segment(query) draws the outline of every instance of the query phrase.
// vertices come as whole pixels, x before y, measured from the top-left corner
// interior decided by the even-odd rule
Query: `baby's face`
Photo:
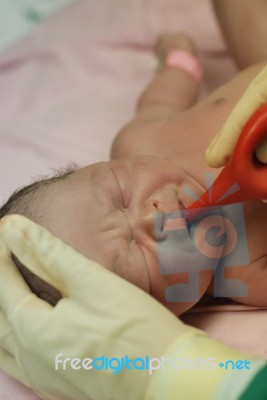
[[[160,273],[157,257],[157,247],[165,238],[163,230],[164,218],[159,218],[159,222],[154,225],[156,215],[163,216],[163,213],[177,211],[185,208],[193,201],[182,192],[183,185],[188,185],[198,194],[202,189],[195,181],[184,173],[179,167],[179,163],[174,160],[170,161],[150,156],[141,156],[132,158],[98,163],[78,170],[67,179],[54,185],[42,194],[40,204],[41,216],[37,221],[85,256],[98,262],[108,269],[149,293],[176,313],[180,313],[192,306],[192,302],[166,302],[165,297],[165,291],[170,285],[187,282],[188,276],[181,265],[181,272],[170,275],[164,275]],[[207,271],[200,271],[200,293],[204,293],[211,279],[211,273]]]

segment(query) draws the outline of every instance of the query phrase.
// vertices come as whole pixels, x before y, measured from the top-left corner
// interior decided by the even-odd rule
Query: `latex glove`
[[[267,67],[266,65],[250,84],[247,89],[230,114],[222,128],[207,149],[206,154],[206,162],[211,167],[220,167],[225,165],[229,159],[234,149],[234,148],[242,129],[252,114],[262,105],[267,102]],[[256,154],[257,158],[261,161],[267,163],[267,140],[257,149]]]
[[[201,357],[220,357],[222,361],[229,359],[249,358],[238,351],[230,348],[209,337],[199,330],[186,326],[171,313],[146,293],[95,263],[85,258],[41,227],[23,217],[14,215],[3,218],[0,222],[0,299],[0,367],[9,375],[19,380],[30,388],[43,399],[104,400],[154,400],[201,399],[206,400],[213,399],[218,387],[230,372],[219,368],[212,371],[173,370],[158,370],[152,378],[147,372],[125,369],[115,376],[112,370],[74,370],[70,368],[55,370],[55,356],[63,352],[62,358],[66,357],[83,359],[103,356],[110,357],[160,357],[164,355],[177,358],[186,356]],[[61,292],[63,297],[54,308],[32,294],[11,260],[10,251],[29,269]]]
[[[5,372],[28,386],[43,399],[103,399],[143,399],[150,379],[149,374],[143,371],[125,370],[116,375],[112,371],[82,370],[55,370],[55,357],[59,353],[66,357],[76,358],[115,357],[156,357],[161,356],[169,345],[180,335],[186,334],[188,328],[170,312],[148,294],[102,267],[96,263],[87,259],[55,237],[43,228],[21,216],[12,216],[4,217],[0,223],[0,237],[3,241],[0,251],[0,305],[2,310],[0,321],[0,345],[1,349],[0,366]],[[36,297],[24,282],[10,258],[10,251],[29,269],[61,292],[64,298],[54,307]]]

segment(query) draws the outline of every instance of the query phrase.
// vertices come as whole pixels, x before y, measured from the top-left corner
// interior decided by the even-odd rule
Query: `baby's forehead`
[[[112,179],[106,179],[105,176],[108,169],[97,166],[97,168],[83,168],[75,172],[65,180],[59,181],[50,186],[45,187],[38,193],[38,197],[35,199],[36,211],[35,215],[38,215],[37,222],[54,232],[58,233],[60,226],[66,226],[67,220],[71,222],[72,230],[76,222],[80,225],[85,218],[89,218],[91,222],[95,221],[99,215],[110,211],[113,196],[115,184],[114,182],[110,183]]]
[[[74,207],[78,205],[82,205],[86,202],[96,206],[98,203],[102,205],[110,200],[110,199],[117,191],[118,184],[117,179],[111,167],[111,162],[101,162],[84,167],[77,170],[66,179],[58,182],[47,191],[42,193],[40,197],[43,198],[43,205],[46,207],[55,207],[59,209],[69,205],[70,207]]]
[[[96,164],[89,165],[78,170],[71,176],[69,181],[66,184],[65,189],[72,191],[76,189],[80,191],[92,190],[93,197],[104,196],[116,198],[121,197],[122,188],[128,187],[129,190],[133,183],[133,177],[138,178],[136,173],[137,169],[135,163],[132,163],[131,160],[123,159],[96,163]],[[142,169],[142,175],[146,176],[148,168]],[[135,179],[134,184],[138,183],[140,186],[140,181]]]
[[[108,161],[104,162],[100,162],[88,165],[79,169],[72,174],[71,177],[71,181],[76,181],[84,179],[88,180],[94,180],[111,171],[112,163],[111,161]]]

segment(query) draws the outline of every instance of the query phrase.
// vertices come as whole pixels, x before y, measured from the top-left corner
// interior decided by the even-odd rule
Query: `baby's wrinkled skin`
[[[38,221],[54,234],[71,245],[85,256],[98,262],[110,270],[134,284],[165,304],[164,296],[165,288],[175,283],[185,283],[187,276],[183,273],[174,276],[162,275],[159,270],[157,258],[157,242],[166,240],[163,230],[163,218],[159,225],[155,224],[155,213],[164,213],[183,209],[189,205],[191,201],[182,191],[183,184],[189,185],[198,194],[203,190],[199,184],[185,174],[179,166],[179,162],[174,160],[165,160],[150,156],[140,156],[132,158],[117,160],[95,164],[79,170],[71,175],[68,180],[58,183],[48,190],[42,192],[37,206],[46,211]],[[206,290],[212,276],[210,271],[201,271],[201,295]],[[178,313],[188,308],[190,304],[167,304]]]
[[[182,70],[166,68],[162,70],[141,97],[135,118],[121,130],[114,141],[111,154],[112,161],[90,165],[75,172],[67,179],[41,190],[36,199],[36,221],[87,257],[96,261],[150,294],[177,314],[181,314],[196,302],[165,302],[165,289],[171,285],[188,282],[188,275],[181,264],[180,274],[164,275],[160,273],[157,257],[157,247],[160,241],[164,240],[163,223],[154,226],[155,214],[177,211],[187,207],[194,201],[182,191],[185,184],[199,195],[205,190],[205,174],[208,169],[204,160],[205,149],[218,131],[249,83],[265,64],[261,63],[242,71],[231,81],[214,92],[196,105],[197,87],[191,76]],[[266,261],[267,246],[266,239],[267,206],[259,201],[244,203],[247,239],[250,261],[248,265],[228,268],[226,278],[241,279],[248,285],[248,297],[232,299],[245,304],[260,306],[267,306],[267,294],[265,282],[267,278]],[[200,296],[206,292],[213,295],[213,275],[211,270],[200,271]],[[215,177],[221,170],[213,170]]]
[[[181,170],[179,160],[166,160],[149,156],[138,156],[132,158],[100,163],[83,168],[72,174],[68,180],[59,182],[48,190],[43,190],[37,204],[43,212],[38,222],[87,257],[95,261],[149,293],[178,315],[192,306],[190,302],[166,302],[164,293],[166,288],[174,284],[188,282],[188,275],[180,264],[180,273],[173,275],[164,275],[160,273],[157,254],[157,246],[163,240],[167,240],[163,231],[163,221],[159,225],[155,224],[156,213],[165,213],[185,209],[193,200],[182,191],[184,185],[188,185],[199,195],[204,189],[193,179]],[[245,205],[247,237],[250,251],[251,266],[227,269],[228,277],[249,280],[249,297],[238,300],[247,304],[264,305],[266,300],[263,281],[265,275],[266,249],[264,238],[267,209],[261,202],[252,202]],[[200,297],[209,287],[212,294],[212,270],[200,271]]]

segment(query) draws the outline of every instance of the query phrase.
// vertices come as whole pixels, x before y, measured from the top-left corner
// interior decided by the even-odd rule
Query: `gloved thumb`
[[[51,234],[48,230],[28,219],[20,215],[13,214],[2,218],[0,222],[0,236],[7,247],[26,268],[59,291],[63,297],[70,297],[72,293],[79,292],[79,288],[81,284],[80,277],[85,267],[88,275],[90,276],[90,270],[89,263],[93,272],[99,269],[106,271],[98,264],[90,261],[62,241]]]
[[[228,117],[223,126],[212,142],[208,147],[206,151],[205,157],[207,164],[211,167],[221,167],[225,165],[229,159],[233,151],[243,127],[254,112],[262,105],[267,102],[267,66],[265,66],[250,84]],[[266,146],[264,145],[260,151],[259,160],[267,160],[267,152],[265,152]],[[264,158],[263,153],[265,153]]]

